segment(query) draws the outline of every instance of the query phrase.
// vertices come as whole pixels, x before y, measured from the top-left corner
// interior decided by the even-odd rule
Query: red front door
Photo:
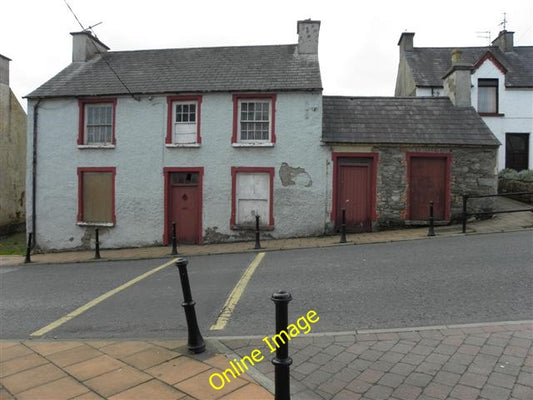
[[[200,209],[198,183],[198,173],[192,172],[184,173],[178,172],[176,173],[171,173],[171,186],[169,203],[170,207],[169,218],[169,239],[172,235],[172,222],[176,222],[177,238],[179,242],[190,243],[198,243],[200,226],[199,222],[200,220],[199,215]]]
[[[372,187],[372,161],[369,159],[356,159],[354,163],[348,163],[344,164],[341,159],[339,166],[338,193],[337,213],[336,220],[337,227],[340,227],[342,222],[342,209],[346,209],[346,223],[347,231],[352,232],[367,232],[372,230],[372,209],[371,205]]]
[[[445,220],[446,196],[446,174],[447,162],[446,157],[411,157],[410,162],[409,192],[410,206],[410,220],[423,221],[428,220],[429,216],[429,205],[430,201],[434,201],[434,216],[436,220]]]

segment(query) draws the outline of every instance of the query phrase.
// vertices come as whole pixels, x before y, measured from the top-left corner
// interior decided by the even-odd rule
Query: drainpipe
[[[33,109],[33,144],[32,167],[32,240],[33,238],[32,248],[36,247],[36,188],[37,156],[37,135],[38,113],[38,109],[42,98],[39,98]]]

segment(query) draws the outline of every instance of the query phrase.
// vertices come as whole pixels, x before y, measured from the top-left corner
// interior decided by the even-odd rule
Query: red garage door
[[[429,216],[429,205],[430,201],[434,201],[434,215],[436,220],[443,220],[447,219],[448,199],[448,156],[422,156],[410,155],[409,184],[409,220],[428,220]]]

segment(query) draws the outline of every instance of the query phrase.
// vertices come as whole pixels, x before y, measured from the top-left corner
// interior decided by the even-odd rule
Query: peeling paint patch
[[[310,176],[304,168],[298,167],[291,167],[287,162],[283,162],[279,169],[279,175],[283,186],[299,185],[306,187],[312,186],[312,180]]]
[[[221,243],[227,241],[230,237],[229,235],[218,232],[218,226],[213,226],[215,227],[206,228],[205,231],[204,237],[204,241],[208,243]]]

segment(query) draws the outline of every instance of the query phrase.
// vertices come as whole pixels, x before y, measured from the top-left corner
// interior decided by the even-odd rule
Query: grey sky
[[[488,39],[479,38],[478,31],[489,31],[493,39],[502,28],[503,12],[507,13],[507,30],[515,31],[515,45],[533,45],[533,0],[489,0],[405,1],[283,0],[258,1],[226,0],[154,0],[146,1],[128,0],[67,0],[85,27],[103,22],[93,29],[100,40],[113,50],[133,50],[144,49],[297,43],[296,20],[309,18],[321,20],[319,55],[325,94],[354,95],[393,95],[398,61],[398,38],[404,30],[415,32],[415,46],[478,46],[488,44]],[[35,89],[71,62],[71,38],[69,32],[82,30],[62,0],[3,0],[0,30],[0,53],[12,59],[10,67],[12,89],[19,98]]]

